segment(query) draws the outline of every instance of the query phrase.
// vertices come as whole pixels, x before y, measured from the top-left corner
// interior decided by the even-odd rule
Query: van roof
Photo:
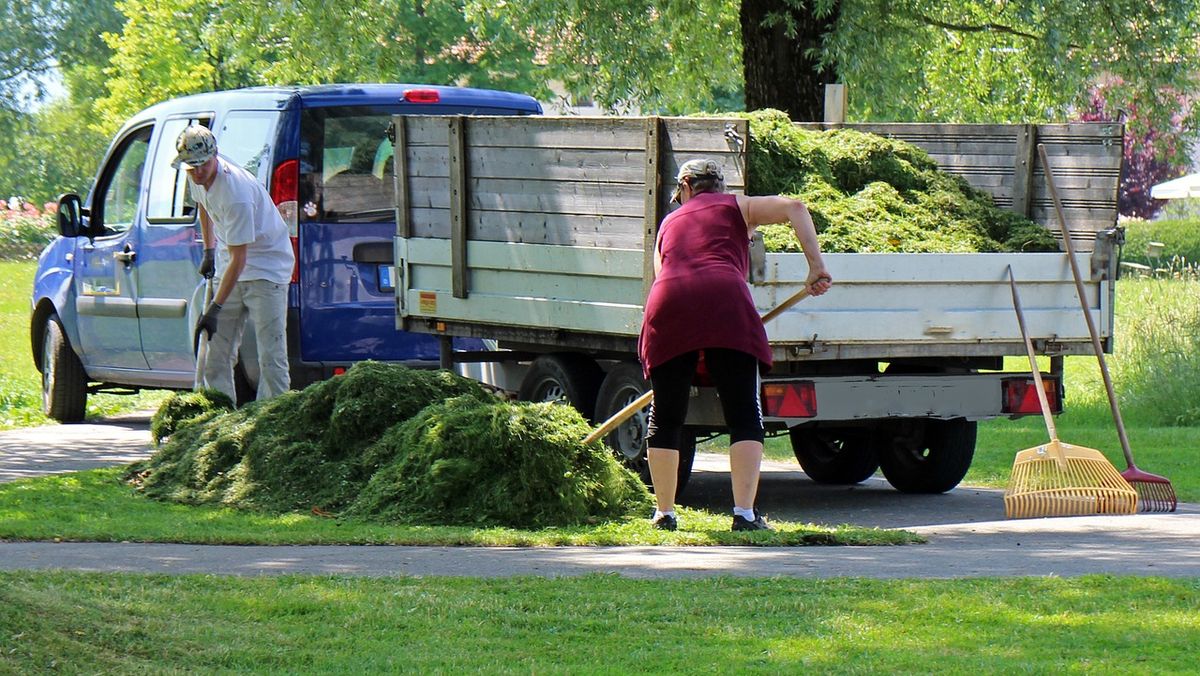
[[[417,84],[389,83],[352,84],[348,83],[281,87],[254,87],[190,95],[168,100],[151,106],[133,117],[125,126],[130,126],[152,118],[177,112],[219,111],[238,108],[263,109],[283,108],[293,97],[299,97],[303,106],[324,107],[338,105],[375,105],[404,104],[404,92],[416,89],[438,91],[441,106],[464,106],[506,109],[521,113],[541,114],[542,108],[535,98],[526,95],[496,90]],[[413,103],[414,108],[429,104]]]

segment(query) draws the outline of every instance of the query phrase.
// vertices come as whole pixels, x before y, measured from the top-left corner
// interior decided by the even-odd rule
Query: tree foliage
[[[152,102],[178,95],[244,86],[386,81],[478,86],[521,91],[537,95],[549,94],[543,75],[534,60],[534,45],[493,15],[468,8],[462,0],[347,0],[331,3],[320,0],[295,0],[277,3],[247,3],[236,0],[119,0],[118,6],[128,19],[122,33],[105,37],[115,52],[107,72],[111,93],[101,103],[107,129]]]
[[[102,32],[119,30],[123,18],[111,0],[49,0],[38,2],[0,0],[4,30],[0,32],[0,63],[20,65],[16,76],[0,81],[0,100],[9,105],[0,105],[0,134],[11,141],[0,145],[0,196],[20,195],[41,203],[66,190],[85,192],[100,155],[108,141],[107,135],[91,128],[89,121],[96,118],[94,103],[107,89],[102,70],[111,53],[101,37]],[[61,78],[68,94],[49,102],[40,101],[44,79],[56,75]]]
[[[1181,126],[1180,150],[1198,127],[1194,113],[1180,115],[1179,93],[1194,90],[1200,54],[1200,4],[1190,0],[951,0],[370,0],[246,2],[227,0],[0,0],[0,93],[6,102],[55,64],[67,80],[71,100],[54,115],[70,117],[96,137],[107,137],[124,118],[151,103],[182,94],[256,84],[303,84],[325,82],[405,81],[490,87],[525,92],[546,101],[561,93],[573,102],[591,100],[608,110],[677,113],[740,109],[743,90],[747,109],[778,108],[801,120],[821,118],[824,83],[836,81],[849,85],[850,119],[963,122],[1067,121],[1089,110],[1091,90],[1103,81],[1108,111],[1137,109],[1131,133]],[[0,109],[0,131],[37,128],[45,122],[18,114]],[[19,160],[20,150],[0,149],[0,167]]]
[[[824,59],[852,88],[851,110],[864,119],[963,122],[1011,122],[1035,120],[1066,120],[1072,112],[1088,107],[1091,89],[1102,79],[1117,83],[1108,92],[1109,101],[1121,108],[1138,96],[1168,88],[1178,91],[1194,86],[1200,53],[1200,6],[1191,0],[1163,0],[1149,3],[1130,0],[1012,0],[1001,3],[985,0],[843,0],[837,29],[827,37]],[[1141,105],[1146,121],[1162,125],[1179,110],[1177,97],[1154,98]]]
[[[696,112],[712,108],[722,93],[740,87],[740,31],[736,4],[727,0],[716,2],[700,0],[542,0],[533,3],[516,0],[468,0],[468,14],[502,24],[512,34],[528,36],[543,67],[543,79],[560,82],[571,100],[590,99],[600,106],[613,111],[626,111],[632,108],[678,113]]]

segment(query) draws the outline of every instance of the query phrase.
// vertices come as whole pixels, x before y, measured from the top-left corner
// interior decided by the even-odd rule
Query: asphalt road
[[[871,577],[1073,576],[1096,573],[1200,577],[1200,507],[1183,504],[1175,514],[1004,520],[1001,491],[962,487],[942,496],[901,495],[876,478],[852,488],[819,486],[808,480],[794,463],[766,463],[759,493],[759,509],[777,519],[834,525],[843,524],[909,529],[927,536],[929,544],[892,547],[624,547],[480,548],[348,546],[271,547],[112,543],[0,542],[0,570],[33,569],[261,575],[290,573],[363,575],[554,576],[611,573],[637,578],[714,576]],[[0,481],[130,462],[149,454],[148,418],[143,414],[92,424],[69,425],[0,432]],[[726,457],[704,454],[680,503],[722,511],[729,506],[730,496]]]

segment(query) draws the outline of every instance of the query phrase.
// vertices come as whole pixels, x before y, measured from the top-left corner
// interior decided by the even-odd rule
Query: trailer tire
[[[604,373],[594,361],[582,355],[565,353],[541,356],[534,360],[522,381],[518,395],[520,400],[537,402],[548,401],[562,401],[573,406],[590,422],[596,408],[597,395]]]
[[[794,426],[789,433],[794,454],[805,473],[816,483],[835,485],[859,484],[874,474],[879,467],[877,434],[873,429],[852,427],[840,428],[810,429]]]
[[[57,314],[51,314],[46,321],[42,347],[42,410],[48,416],[62,423],[80,422],[85,418],[87,390],[87,375],[78,357],[73,351]]]
[[[879,459],[882,472],[892,486],[901,492],[919,494],[934,494],[947,492],[959,484],[970,467],[976,442],[977,423],[960,418],[949,420],[925,420],[922,434],[910,436],[898,436],[880,452]]]
[[[595,420],[597,424],[601,424],[646,392],[650,385],[642,376],[640,365],[626,362],[616,365],[603,380],[597,398]],[[624,464],[639,475],[647,486],[653,488],[647,457],[647,429],[649,414],[649,405],[610,432],[603,440]],[[689,480],[694,463],[696,444],[696,436],[694,432],[685,428],[681,438],[679,466],[677,474],[676,499],[682,494]]]

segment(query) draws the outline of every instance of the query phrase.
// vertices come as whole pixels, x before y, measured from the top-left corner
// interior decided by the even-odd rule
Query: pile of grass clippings
[[[589,428],[573,408],[550,405],[535,410],[500,401],[476,382],[445,371],[427,371],[368,361],[357,364],[341,376],[234,411],[209,410],[179,426],[153,457],[135,467],[131,474],[146,496],[192,504],[214,504],[279,513],[298,511],[352,515],[366,520],[453,523],[469,522],[524,527],[553,523],[574,523],[624,514],[633,505],[643,506],[648,497],[645,487],[599,444],[582,445]],[[447,428],[486,419],[465,429]],[[427,471],[430,477],[409,476],[412,471]],[[460,491],[464,475],[474,484]]]
[[[234,403],[227,395],[215,389],[206,388],[199,391],[178,392],[171,395],[162,403],[151,419],[151,434],[155,445],[160,444],[162,440],[172,435],[182,426],[211,412],[230,411],[234,409]]]
[[[922,150],[906,142],[847,129],[816,131],[797,128],[785,113],[771,109],[744,114],[750,121],[749,195],[783,194],[804,200],[813,216],[823,252],[928,252],[951,253],[1059,250],[1052,234],[1041,225],[994,205],[991,195],[970,186],[964,179],[938,170],[936,163]],[[800,252],[799,246],[789,225],[777,225],[761,228],[768,252]]]
[[[378,444],[390,448],[396,460],[376,473],[349,513],[404,521],[449,524],[496,524],[530,527],[559,526],[611,519],[649,508],[648,493],[638,478],[620,465],[603,445],[581,443],[591,429],[575,408],[553,403],[514,403],[497,400],[483,404],[466,395],[429,406],[411,420],[390,430]]]

